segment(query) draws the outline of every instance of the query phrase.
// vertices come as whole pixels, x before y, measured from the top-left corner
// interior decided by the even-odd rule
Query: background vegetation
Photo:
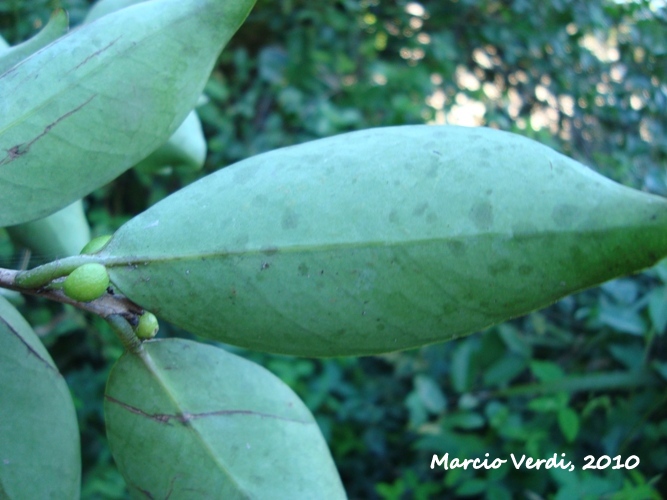
[[[210,100],[199,108],[210,148],[204,173],[164,172],[150,175],[133,170],[86,198],[87,213],[95,235],[111,233],[127,219],[200,176],[257,153],[342,132],[369,127],[426,122],[492,126],[533,137],[628,185],[667,196],[667,7],[665,1],[491,0],[425,0],[421,2],[365,0],[320,2],[259,0],[252,14],[224,52],[205,92]],[[454,342],[375,357],[313,360],[242,351],[277,374],[296,390],[318,417],[351,498],[392,499],[452,496],[499,499],[522,498],[658,498],[667,464],[667,262],[640,275],[619,280],[565,299],[549,308]],[[107,373],[122,349],[104,322],[63,306],[13,297],[49,349],[72,389],[79,417],[84,459],[83,498],[123,498],[126,490],[106,447],[101,400]],[[85,0],[0,0],[0,33],[12,44],[27,38],[42,26],[55,6],[68,9],[73,27],[81,21],[90,3]],[[464,458],[509,458],[509,454],[548,458],[564,452],[578,470],[518,471],[509,465],[496,470],[430,470],[432,454]],[[636,456],[642,461],[634,470],[582,470],[585,455]],[[13,246],[0,228],[0,266],[31,266],[36,258]],[[190,336],[165,324],[160,335]]]

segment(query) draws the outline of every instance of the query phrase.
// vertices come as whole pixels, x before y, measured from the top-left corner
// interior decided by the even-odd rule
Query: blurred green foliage
[[[260,152],[350,130],[387,125],[430,122],[493,126],[530,136],[572,156],[624,184],[667,196],[667,4],[660,0],[579,1],[575,0],[425,0],[421,2],[365,0],[322,2],[259,0],[252,14],[224,52],[205,91],[209,101],[198,109],[210,147],[205,170],[209,172]],[[319,420],[351,498],[400,499],[452,496],[495,499],[526,498],[659,498],[667,464],[667,262],[651,270],[568,298],[549,308],[458,341],[376,357],[317,360],[291,358],[244,351],[243,355],[268,367],[296,390]],[[104,436],[102,397],[106,375],[122,349],[104,322],[64,306],[12,296],[42,338],[72,388],[80,420],[84,462],[83,498],[124,498],[124,483],[114,467]],[[94,235],[110,233],[127,219],[205,173],[172,172],[154,176],[132,170],[85,199]],[[90,3],[84,0],[0,0],[0,33],[13,44],[35,33],[55,7],[67,8],[73,26],[81,21]],[[433,455],[447,454],[453,458],[507,458],[508,463],[496,470],[430,468]],[[510,455],[547,458],[564,453],[577,470],[516,470],[509,460]],[[586,455],[641,459],[635,469],[583,469]],[[0,265],[17,268],[31,264],[0,229]],[[160,335],[190,335],[165,324]]]

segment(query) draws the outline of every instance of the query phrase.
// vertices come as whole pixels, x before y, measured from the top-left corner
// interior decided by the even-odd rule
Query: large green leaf
[[[0,499],[35,499],[54,498],[73,499],[79,497],[81,469],[79,434],[74,406],[67,386],[48,353],[25,320],[4,298],[0,297]]]
[[[122,9],[72,31],[33,55],[0,76],[0,226],[15,224],[42,217],[70,203],[112,179],[163,144],[194,107],[220,51],[248,14],[255,0],[154,0]]]
[[[84,212],[82,200],[78,200],[72,204],[44,218],[14,226],[6,227],[7,232],[14,243],[31,250],[38,261],[49,261],[64,257],[78,254],[90,239],[90,228]]]
[[[105,401],[107,433],[114,458],[135,498],[320,498],[333,499],[346,497],[326,444],[311,413],[289,387],[262,367],[215,347],[179,339],[145,342],[141,355],[125,353],[112,370],[107,386]]]
[[[67,13],[63,10],[58,8],[54,13],[45,27],[37,34],[28,40],[18,45],[6,49],[0,43],[0,75],[18,63],[40,49],[44,47],[66,33],[69,26]]]
[[[378,353],[456,338],[546,305],[570,293],[652,265],[667,253],[667,200],[621,186],[543,145],[516,135],[485,128],[405,126],[355,132],[259,155],[217,172],[167,198],[121,227],[97,259],[108,266],[112,281],[136,303],[194,333],[254,349],[317,356]]]

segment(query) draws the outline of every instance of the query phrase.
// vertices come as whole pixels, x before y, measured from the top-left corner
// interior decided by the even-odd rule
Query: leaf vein
[[[109,395],[105,395],[105,399],[120,406],[124,409],[132,413],[154,420],[159,423],[170,425],[172,420],[186,426],[190,422],[197,419],[221,416],[243,415],[256,416],[262,418],[268,418],[285,421],[304,424],[312,424],[313,422],[305,420],[295,419],[267,413],[259,412],[251,410],[220,410],[197,413],[184,412],[180,414],[176,414],[148,413],[141,409],[123,402]]]

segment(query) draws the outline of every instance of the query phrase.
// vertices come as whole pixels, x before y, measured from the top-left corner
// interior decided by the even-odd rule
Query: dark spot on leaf
[[[483,230],[487,230],[491,228],[493,223],[493,208],[491,204],[487,202],[481,202],[474,205],[470,211],[470,219],[477,229]]]
[[[555,223],[559,227],[572,227],[577,220],[577,214],[578,210],[575,206],[568,204],[560,204],[555,206],[552,212],[552,217]]]
[[[525,265],[523,264],[518,267],[518,271],[521,276],[527,276],[533,273],[533,267],[531,266]]]
[[[453,255],[459,257],[465,255],[466,251],[466,246],[463,242],[455,240],[447,241],[447,246]]]
[[[398,213],[396,210],[392,210],[389,214],[389,221],[394,224],[398,224],[399,222],[399,218]]]
[[[268,197],[262,194],[258,194],[253,197],[253,203],[257,204],[258,205],[266,205],[268,202]]]
[[[235,238],[234,243],[239,246],[243,246],[247,244],[249,242],[249,238],[248,234],[242,234]]]
[[[423,202],[415,207],[412,212],[413,217],[414,216],[422,216],[427,209],[429,205],[428,202]]]
[[[308,267],[305,263],[301,263],[298,267],[299,274],[302,276],[307,276],[309,272],[309,268]]]
[[[506,273],[512,269],[512,262],[506,259],[502,259],[488,266],[488,273],[495,277],[499,274]]]
[[[438,159],[432,157],[431,160],[431,164],[429,169],[426,173],[426,177],[429,178],[436,178],[438,174],[439,166]]]
[[[291,230],[297,228],[299,223],[299,216],[292,208],[287,208],[283,213],[282,217],[281,224],[282,229],[287,230]]]

